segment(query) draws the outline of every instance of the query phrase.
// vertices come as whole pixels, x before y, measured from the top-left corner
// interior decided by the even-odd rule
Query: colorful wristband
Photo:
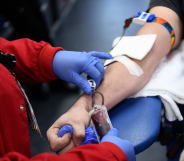
[[[171,25],[165,20],[159,17],[155,17],[155,14],[146,13],[146,12],[139,11],[136,15],[129,18],[125,20],[125,24],[123,28],[123,33],[120,39],[115,46],[113,46],[109,52],[110,54],[113,49],[118,43],[124,35],[126,30],[130,25],[132,22],[133,20],[133,22],[138,24],[143,25],[148,22],[154,22],[158,23],[162,25],[167,29],[171,36],[171,48],[172,48],[175,42],[175,34],[173,29]]]
[[[174,44],[175,40],[175,36],[174,31],[171,25],[165,20],[161,18],[157,17],[155,17],[155,14],[148,13],[140,11],[132,18],[132,19],[134,23],[137,23],[143,25],[147,22],[154,22],[158,23],[162,25],[167,29],[171,36],[171,48]]]
[[[157,17],[155,17],[155,19],[151,22],[156,22],[162,25],[169,31],[171,38],[171,48],[172,48],[175,42],[175,33],[171,25],[165,20],[161,18]]]

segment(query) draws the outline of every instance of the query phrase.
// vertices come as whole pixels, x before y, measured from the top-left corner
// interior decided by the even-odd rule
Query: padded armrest
[[[157,97],[139,97],[141,98],[136,98],[126,99],[121,102],[108,112],[113,126],[114,127],[118,129],[118,136],[123,139],[129,140],[134,146],[135,150],[136,155],[137,154],[143,151],[153,144],[157,138],[159,134],[160,129],[161,109],[162,105],[160,99]]]

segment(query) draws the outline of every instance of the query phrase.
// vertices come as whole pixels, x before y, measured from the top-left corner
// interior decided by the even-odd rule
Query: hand
[[[80,145],[92,144],[93,143],[98,143],[98,140],[93,127],[91,125],[90,127],[86,127],[85,130],[85,136],[83,141]],[[62,136],[68,132],[72,133],[71,134],[71,139],[73,136],[73,129],[71,125],[65,125],[59,130],[58,135],[60,137],[64,137]]]
[[[63,115],[48,129],[47,134],[47,135],[51,150],[57,153],[58,155],[63,154],[69,150],[75,147],[80,145],[82,143],[85,136],[85,127],[87,127],[89,125],[90,121],[90,117],[89,113],[84,109],[86,108],[82,108],[79,106],[75,106],[75,104],[72,108]],[[61,127],[65,126],[63,125],[71,125],[73,128],[73,139],[71,139],[71,133],[67,133],[62,136],[64,137],[58,137],[58,133]]]
[[[91,77],[96,83],[97,88],[104,75],[104,67],[103,62],[98,58],[105,59],[111,59],[112,57],[109,53],[95,52],[88,52],[90,53],[84,52],[64,51],[58,51],[55,55],[53,61],[53,72],[61,79],[68,82],[75,84],[81,88],[86,94],[91,94],[92,90],[90,85],[87,80],[80,75],[84,72],[85,73]]]
[[[131,143],[127,140],[123,140],[118,137],[116,136],[118,136],[118,132],[117,129],[113,128],[102,138],[101,142],[111,142],[115,144],[124,152],[127,157],[128,161],[134,161],[136,160],[135,155],[134,148],[132,144],[133,143]]]

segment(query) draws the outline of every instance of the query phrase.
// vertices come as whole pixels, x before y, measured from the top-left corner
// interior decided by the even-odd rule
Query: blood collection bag
[[[106,107],[103,105],[94,105],[93,109],[91,110],[89,114],[91,115],[92,123],[93,126],[95,130],[95,132],[97,136],[98,142],[100,142],[100,141],[104,135],[106,135],[111,128],[113,128],[109,117],[107,111]]]

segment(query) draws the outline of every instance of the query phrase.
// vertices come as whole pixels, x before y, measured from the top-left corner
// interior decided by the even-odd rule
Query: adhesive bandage
[[[126,56],[118,56],[116,57],[111,60],[106,60],[105,64],[104,64],[105,66],[117,61],[120,62],[126,66],[126,67],[129,71],[131,75],[134,75],[139,77],[140,76],[144,73],[141,67],[136,63]]]

